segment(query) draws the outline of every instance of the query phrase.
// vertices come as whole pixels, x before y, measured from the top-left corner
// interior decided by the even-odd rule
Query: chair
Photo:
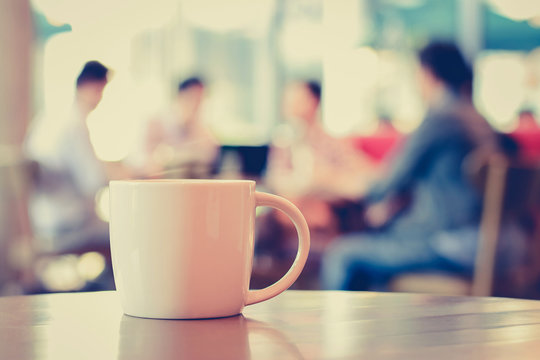
[[[497,247],[502,220],[525,221],[529,220],[532,226],[529,247],[529,262],[524,270],[526,276],[530,277],[529,281],[521,281],[526,283],[535,279],[538,275],[538,270],[535,266],[540,258],[538,251],[538,237],[540,228],[534,218],[538,213],[540,206],[540,165],[511,163],[504,157],[498,155],[489,157],[485,165],[480,166],[476,172],[470,170],[469,174],[474,183],[483,190],[484,198],[477,257],[475,263],[471,294],[477,296],[490,296],[493,291]],[[526,284],[518,284],[522,287]]]
[[[454,276],[437,274],[404,274],[395,279],[391,288],[396,291],[430,292],[437,293],[449,293],[458,295],[491,296],[495,290],[494,285],[496,258],[502,220],[528,222],[529,226],[528,260],[508,278],[502,287],[507,287],[504,295],[519,296],[527,295],[529,287],[540,279],[540,164],[511,163],[506,157],[498,154],[485,156],[481,153],[474,153],[469,156],[464,163],[464,170],[466,175],[483,195],[483,208],[480,225],[478,250],[475,262],[472,282],[461,279]],[[508,287],[512,288],[508,295]]]

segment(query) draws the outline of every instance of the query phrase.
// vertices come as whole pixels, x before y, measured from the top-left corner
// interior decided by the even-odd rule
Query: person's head
[[[76,81],[77,99],[78,102],[85,110],[89,112],[95,109],[101,100],[103,95],[103,91],[107,83],[108,79],[107,75],[110,70],[98,61],[89,61],[84,66]]]
[[[438,93],[440,89],[445,89],[461,97],[468,98],[470,95],[473,77],[473,71],[455,44],[448,42],[432,42],[419,51],[418,56],[421,66],[420,77],[420,89],[423,97],[428,103],[433,101],[433,94]]]
[[[205,87],[204,82],[201,78],[197,77],[190,77],[178,83],[177,99],[181,108],[183,115],[187,118],[192,118],[197,112],[203,99]]]
[[[315,81],[298,81],[288,85],[285,90],[283,102],[283,113],[286,118],[300,119],[309,122],[314,122],[319,108],[321,97],[321,87],[319,83]]]

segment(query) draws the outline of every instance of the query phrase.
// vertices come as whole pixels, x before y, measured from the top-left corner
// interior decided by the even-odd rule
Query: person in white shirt
[[[146,132],[145,147],[146,159],[143,171],[147,177],[206,177],[210,175],[219,150],[219,145],[202,121],[201,110],[205,94],[205,86],[203,81],[196,77],[191,77],[179,83],[177,94],[169,109],[155,117],[149,124]]]
[[[76,81],[76,94],[74,103],[68,112],[61,128],[57,132],[51,131],[50,124],[46,122],[39,123],[30,131],[26,145],[29,157],[38,163],[39,171],[35,191],[31,198],[30,213],[35,233],[40,240],[38,245],[45,251],[67,251],[92,243],[108,243],[108,225],[97,217],[95,210],[95,195],[102,187],[106,186],[109,179],[104,164],[96,157],[90,138],[86,121],[88,116],[98,105],[102,98],[104,89],[107,84],[109,69],[97,61],[89,61],[84,66]],[[43,139],[51,140],[52,145],[47,148],[38,145],[43,144]]]
[[[345,139],[337,138],[329,134],[323,127],[319,118],[319,113],[321,97],[321,86],[314,81],[291,82],[285,89],[283,100],[283,114],[287,121],[276,133],[270,155],[267,173],[267,181],[270,188],[274,191],[289,198],[313,197],[330,200],[355,198],[364,192],[374,177],[375,163],[354,149],[351,143]]]
[[[334,204],[360,196],[375,177],[377,172],[376,164],[355,149],[347,139],[334,137],[325,130],[320,121],[321,87],[317,81],[294,81],[286,86],[283,97],[282,108],[285,123],[276,131],[269,157],[266,175],[266,184],[270,191],[285,197],[291,201],[302,211],[312,232],[312,253],[323,250],[331,239],[338,233],[340,225],[339,215],[334,211]],[[260,227],[260,234],[258,241],[258,249],[277,247],[275,238],[286,237],[295,231],[288,218],[280,212],[270,212]],[[277,235],[277,229],[283,230],[288,235]]]

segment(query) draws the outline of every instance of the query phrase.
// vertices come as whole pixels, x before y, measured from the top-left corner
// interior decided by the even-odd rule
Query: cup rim
[[[108,184],[111,186],[115,184],[122,185],[190,185],[221,185],[230,184],[228,185],[237,184],[253,184],[257,183],[253,180],[249,180],[241,179],[237,180],[231,179],[126,179],[122,180],[111,180]]]

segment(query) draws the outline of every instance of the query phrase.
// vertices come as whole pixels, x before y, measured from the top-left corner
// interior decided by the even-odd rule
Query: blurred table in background
[[[116,292],[110,292],[42,295],[0,298],[0,359],[222,359],[345,359],[356,358],[383,359],[450,359],[473,358],[500,359],[537,359],[540,346],[540,301],[499,298],[453,297],[396,293],[292,291],[288,291],[272,300],[245,308],[244,315],[212,320],[161,320],[141,319],[123,315]]]

